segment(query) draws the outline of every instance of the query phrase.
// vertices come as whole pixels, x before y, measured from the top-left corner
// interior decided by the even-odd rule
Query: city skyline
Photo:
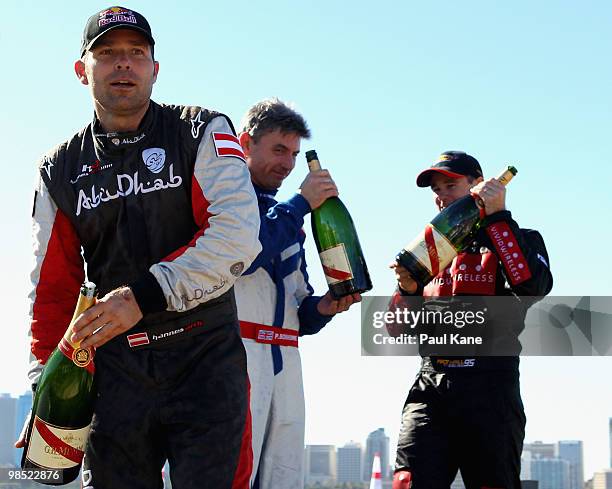
[[[363,451],[364,461],[362,465],[362,474],[369,475],[367,460],[371,464],[372,459],[375,452],[380,453],[383,470],[383,476],[386,476],[384,467],[392,467],[395,448],[389,445],[389,438],[386,434],[385,427],[380,427],[375,430],[371,431],[365,439],[363,445],[354,438],[338,444],[331,443],[321,444],[306,443],[304,447],[311,446],[342,448],[358,448]],[[20,432],[32,402],[32,394],[29,390],[18,396],[14,396],[10,393],[0,393],[0,423],[0,443],[9,439],[14,441]],[[523,453],[530,452],[533,458],[564,458],[577,457],[577,453],[581,454],[579,459],[583,460],[583,440],[558,440],[553,442],[538,440],[530,441],[526,439],[523,446]],[[612,418],[610,416],[608,426],[610,462],[610,467],[599,467],[603,469],[612,468]],[[0,465],[5,455],[2,451],[6,446],[0,444]],[[385,458],[389,463],[384,463]],[[579,469],[584,473],[584,468]],[[574,485],[569,489],[575,489]]]
[[[384,427],[380,427],[369,433],[363,444],[352,439],[342,445],[326,444],[306,444],[304,448],[306,463],[305,479],[307,483],[356,482],[367,482],[371,474],[371,465],[374,452],[379,453],[382,467],[383,480],[390,480],[392,474],[393,456],[394,450],[390,449]],[[603,467],[591,473],[584,473],[583,440],[562,440],[548,441],[536,440],[525,442],[523,450],[521,478],[525,480],[540,480],[539,489],[582,489],[585,482],[591,479],[597,474],[612,469]],[[31,399],[27,394],[19,397],[13,397],[7,393],[0,393],[0,462],[0,466],[18,465],[22,452],[12,447],[13,437],[6,434],[19,433]],[[453,487],[461,487],[461,480],[458,474],[457,482]],[[357,474],[361,481],[357,481],[355,475],[347,477],[348,473]],[[385,458],[389,463],[382,462]]]
[[[602,474],[611,468],[601,468],[589,474],[583,473],[582,440],[560,440],[544,442],[539,440],[525,443],[521,459],[523,464],[521,475],[521,480],[539,480],[539,489],[583,489],[585,483],[590,480],[592,481],[596,474]],[[352,439],[343,446],[325,445],[306,445],[306,451],[311,447],[324,448],[327,454],[331,453],[332,448],[336,448],[337,474],[340,475],[340,454],[348,447],[361,451],[362,445]],[[368,482],[371,471],[367,470],[366,453],[361,453],[363,471],[360,482]],[[459,472],[453,488],[464,489]],[[383,480],[389,480],[391,475],[385,476],[383,464]],[[380,428],[370,433],[369,437],[384,429]],[[339,480],[339,476],[335,482],[352,482],[354,481]],[[308,481],[308,474],[304,474]],[[311,481],[322,480],[316,478]]]

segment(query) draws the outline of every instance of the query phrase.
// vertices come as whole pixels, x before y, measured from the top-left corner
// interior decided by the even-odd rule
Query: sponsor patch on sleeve
[[[236,157],[241,159],[246,162],[246,158],[244,154],[238,138],[231,133],[213,132],[212,135],[216,153],[218,157]]]
[[[497,222],[487,227],[487,232],[497,252],[497,254],[507,273],[508,278],[512,285],[517,285],[531,278],[531,273],[527,261],[518,244],[516,237],[507,223],[503,222]]]

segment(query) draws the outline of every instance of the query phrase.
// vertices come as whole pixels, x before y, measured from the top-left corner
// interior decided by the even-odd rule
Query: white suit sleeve
[[[245,161],[240,157],[242,153],[238,140],[224,117],[215,117],[208,125],[198,148],[192,183],[192,196],[194,219],[200,228],[190,243],[173,253],[167,260],[153,265],[148,269],[158,285],[152,284],[149,276],[149,285],[162,291],[168,311],[185,311],[219,296],[228,291],[236,279],[250,265],[261,249],[258,237],[260,221],[256,197]],[[155,295],[150,292],[142,293],[145,285],[142,280],[132,287],[143,312],[150,312],[146,303]]]

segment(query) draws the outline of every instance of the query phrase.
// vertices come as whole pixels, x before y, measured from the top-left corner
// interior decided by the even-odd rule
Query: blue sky
[[[546,241],[555,278],[554,295],[612,295],[609,259],[612,164],[609,145],[612,126],[611,4],[605,1],[423,2],[395,1],[313,2],[179,2],[133,1],[124,5],[144,13],[152,25],[161,72],[152,97],[159,102],[201,105],[228,113],[237,127],[245,110],[259,99],[273,95],[294,103],[309,122],[314,136],[301,149],[316,149],[323,164],[329,168],[356,223],[378,296],[391,293],[394,279],[387,266],[397,252],[436,214],[429,190],[415,188],[415,175],[445,149],[462,149],[476,156],[490,177],[511,162],[520,172],[508,190],[508,206],[521,226],[539,228]],[[1,294],[5,326],[0,329],[0,391],[19,393],[25,389],[28,272],[30,268],[30,216],[36,157],[85,126],[93,114],[90,96],[71,71],[87,16],[108,5],[97,2],[49,3],[5,0],[0,18],[0,55],[4,72],[0,80],[3,175],[0,192],[5,237],[0,242],[4,262]],[[307,442],[341,444],[352,439],[363,441],[369,432],[383,425],[395,444],[403,400],[418,368],[416,359],[360,357],[359,316],[357,309],[337,318],[323,332],[302,342],[307,409]],[[584,439],[587,476],[608,464],[607,423],[612,414],[611,357],[603,358],[525,358],[522,362],[523,395],[528,417],[527,440]],[[307,241],[311,279],[317,290],[324,291],[324,280],[312,240]],[[303,156],[279,195],[289,197],[308,170]]]

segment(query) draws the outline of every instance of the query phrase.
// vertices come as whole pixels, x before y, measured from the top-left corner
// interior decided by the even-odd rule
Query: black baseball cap
[[[81,56],[83,56],[87,50],[91,48],[96,41],[107,32],[113,29],[122,28],[131,29],[142,33],[147,39],[152,47],[155,44],[149,24],[145,17],[135,11],[118,6],[114,6],[103,10],[91,16],[88,20],[84,29],[81,47]]]
[[[439,173],[454,178],[458,178],[464,176],[471,176],[475,178],[483,177],[483,173],[480,164],[475,158],[464,152],[458,151],[446,151],[440,155],[437,161],[429,168],[421,172],[417,178],[417,186],[422,187],[427,187],[431,185],[431,180],[434,173]]]

